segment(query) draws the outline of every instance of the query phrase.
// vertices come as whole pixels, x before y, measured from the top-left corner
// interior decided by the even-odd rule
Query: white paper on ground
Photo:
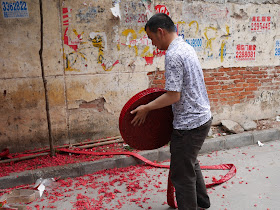
[[[259,141],[257,143],[259,144],[257,145],[261,147],[265,145]]]

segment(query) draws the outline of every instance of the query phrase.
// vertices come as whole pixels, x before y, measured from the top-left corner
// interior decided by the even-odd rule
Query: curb
[[[46,178],[59,177],[62,179],[66,178],[71,177],[71,178],[93,173],[104,169],[108,169],[125,167],[142,164],[143,162],[133,157],[124,155],[119,156],[95,161],[78,163],[61,166],[58,166],[26,171],[18,173],[14,173],[8,176],[0,177],[0,189],[10,188],[21,185],[31,184],[35,183],[37,179],[42,178]],[[206,139],[200,151],[200,154],[216,151],[229,149],[257,144],[258,141],[265,142],[276,140],[280,140],[280,129],[269,129],[267,130],[248,132],[219,137],[210,139]],[[161,162],[170,159],[169,147],[163,147],[158,149],[152,150],[142,151],[138,153],[148,159],[152,161],[156,161]]]

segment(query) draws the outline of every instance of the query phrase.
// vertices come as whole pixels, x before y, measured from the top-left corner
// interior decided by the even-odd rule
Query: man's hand
[[[136,113],[135,117],[134,118],[131,122],[134,126],[138,125],[138,126],[144,123],[147,115],[149,111],[149,110],[146,105],[141,105],[135,109],[131,111],[131,114],[135,114]]]
[[[149,103],[145,105],[141,105],[131,112],[131,114],[135,114],[136,112],[136,115],[132,121],[131,122],[134,126],[136,125],[140,125],[144,123],[147,115],[149,111],[165,107],[177,102],[178,101],[180,100],[180,92],[171,91],[167,91],[167,92],[163,94],[154,100]]]

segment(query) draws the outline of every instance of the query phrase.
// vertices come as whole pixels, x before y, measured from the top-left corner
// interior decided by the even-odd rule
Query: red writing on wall
[[[166,51],[161,50],[157,49],[153,51],[153,55],[159,57],[164,56],[166,53]]]
[[[238,44],[236,47],[236,60],[242,61],[245,60],[249,61],[251,60],[255,60],[256,58],[256,45],[248,45]]]
[[[63,24],[64,26],[68,26],[69,24],[69,14],[72,10],[73,9],[66,8],[62,8],[63,14]]]
[[[271,29],[271,16],[253,16],[251,20],[251,31],[259,32],[266,31]]]
[[[169,15],[170,14],[166,6],[164,5],[156,5],[155,7],[156,13],[163,13],[167,15]],[[153,56],[158,57],[164,56],[166,53],[167,52],[157,49],[153,51]]]
[[[165,5],[156,5],[155,7],[156,13],[163,13],[169,15],[169,12]]]
[[[69,36],[68,35],[69,18],[69,15],[72,10],[68,8],[62,8],[63,14],[63,25],[66,26],[67,26],[64,33],[64,44],[69,46],[70,47],[74,50],[77,51],[78,47],[82,40],[82,34],[79,34],[74,30],[76,37],[74,40],[70,40]]]

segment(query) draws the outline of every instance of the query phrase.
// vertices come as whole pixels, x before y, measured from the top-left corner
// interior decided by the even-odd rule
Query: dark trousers
[[[204,141],[208,134],[211,124],[212,120],[210,120],[202,126],[191,130],[178,130],[174,129],[172,134],[170,147],[171,157],[170,169],[171,175],[171,181],[175,188],[175,191],[178,208],[180,210],[197,210],[198,207],[205,208],[210,208],[210,200],[207,194],[205,183],[197,157],[200,150]]]

